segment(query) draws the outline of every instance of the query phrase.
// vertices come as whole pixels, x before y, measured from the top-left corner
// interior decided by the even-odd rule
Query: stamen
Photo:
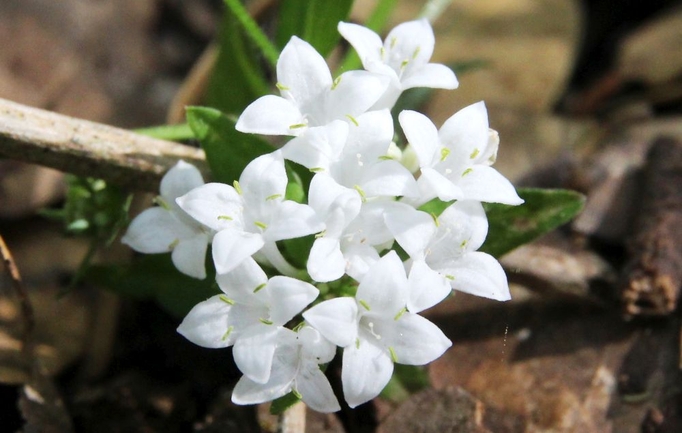
[[[366,196],[364,192],[360,186],[358,185],[354,185],[354,189],[360,194],[362,202],[365,202],[366,200]]]
[[[309,169],[312,173],[317,173],[326,171],[325,170],[325,169],[321,167],[314,167]]]
[[[281,91],[287,91],[291,89],[289,87],[284,85],[284,84],[278,82],[277,84],[276,82],[276,87]]]
[[[397,42],[397,37],[392,37],[391,40],[390,44],[390,48],[393,49],[395,46]]]
[[[292,389],[292,394],[293,392],[294,396],[300,400],[302,399],[302,395],[295,389]]]
[[[368,325],[370,333],[378,340],[379,340],[382,338],[380,334],[375,333],[374,328],[374,324],[373,322],[369,322]]]
[[[153,200],[153,204],[154,203],[158,205],[166,210],[171,210],[171,207],[163,197],[159,195],[160,196],[156,196]]]
[[[221,215],[217,217],[219,221],[220,220],[224,220],[231,221],[234,219],[232,217],[225,215]]]
[[[258,292],[264,288],[266,287],[267,283],[262,283],[253,290],[253,293],[257,293]]]
[[[351,115],[349,114],[344,115],[356,126],[359,126],[359,122]]]
[[[403,70],[408,64],[410,60],[408,59],[406,59],[401,62],[400,69]]]
[[[293,124],[289,126],[289,129],[297,129],[302,128],[307,126],[308,125],[304,123],[300,123],[298,124]]]
[[[478,148],[475,148],[473,152],[470,155],[470,159],[472,159],[476,158],[479,154],[480,152]]]
[[[362,160],[362,155],[361,153],[357,153],[356,156],[358,166],[362,167],[364,164]]]
[[[228,340],[227,339],[232,332],[234,328],[234,326],[229,326],[227,330],[223,335],[222,337],[222,341]]]
[[[272,324],[275,323],[270,320],[262,318],[259,318],[259,321],[264,324],[267,325],[274,325]]]
[[[371,310],[369,305],[366,301],[362,300],[359,300],[360,305],[366,309],[368,311],[370,311]]]
[[[222,301],[229,305],[234,305],[235,303],[235,301],[231,299],[224,295],[220,295],[219,298]]]
[[[264,230],[268,229],[267,228],[267,224],[264,223],[259,221],[254,221],[254,225],[255,225],[261,229]]]
[[[449,156],[450,152],[451,152],[449,148],[445,147],[443,147],[440,152],[441,154],[441,162],[445,161],[448,156]]]
[[[404,314],[405,313],[407,312],[407,309],[408,308],[404,307],[394,316],[394,320],[396,321],[400,319]]]
[[[273,194],[273,195],[266,197],[266,201],[277,199],[282,197],[282,195],[280,194]]]
[[[471,173],[472,171],[473,173],[473,168],[468,168],[462,173],[462,177],[463,177]]]
[[[391,358],[394,363],[398,363],[398,359],[394,349],[394,348],[390,346],[388,347]]]
[[[447,274],[445,276],[446,279],[453,281],[455,280],[455,277],[453,275]]]
[[[420,53],[421,48],[419,45],[415,50],[413,54],[412,59],[416,59],[419,53]]]
[[[432,213],[430,214],[436,226],[437,227],[441,226],[440,225],[438,217],[435,213]]]
[[[179,239],[175,239],[174,241],[169,244],[168,248],[169,250],[173,250],[179,243],[180,241]]]
[[[333,80],[333,81],[332,85],[331,90],[335,90],[338,85],[340,84],[341,80],[341,76],[340,76]]]
[[[238,181],[236,179],[233,183],[233,186],[239,195],[242,195],[242,190],[240,186]]]

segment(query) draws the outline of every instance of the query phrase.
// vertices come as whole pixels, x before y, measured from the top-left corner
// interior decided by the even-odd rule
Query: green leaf
[[[337,44],[340,38],[337,28],[339,21],[347,21],[354,0],[283,0],[280,5],[279,12],[279,23],[276,40],[279,47],[284,47],[291,37],[295,35],[308,42],[325,58]]]
[[[486,252],[496,257],[500,256],[523,244],[527,243],[548,232],[570,221],[582,210],[585,199],[583,195],[573,191],[557,189],[553,190],[548,189],[520,188],[517,194],[526,201],[520,206],[511,206],[499,204],[484,204],[489,222],[489,232],[486,240],[480,251]]]
[[[169,254],[144,255],[130,264],[124,265],[95,265],[88,270],[85,278],[89,281],[102,286],[120,295],[141,298],[156,298],[160,305],[176,317],[184,317],[194,305],[220,292],[214,284],[214,275],[210,275],[204,280],[195,279],[180,273],[173,265]]]
[[[186,141],[195,138],[188,124],[183,122],[182,124],[164,125],[141,128],[135,130],[136,133],[159,139],[174,141]]]
[[[279,415],[292,406],[297,403],[301,400],[300,396],[296,395],[293,391],[279,398],[275,399],[272,403],[270,407],[270,413],[274,415]]]
[[[229,184],[238,179],[244,168],[254,159],[259,156],[273,151],[274,147],[256,135],[242,133],[236,130],[234,121],[216,109],[204,107],[188,107],[187,112],[188,122],[194,134],[200,142],[206,154],[207,161],[215,180],[221,182]]]
[[[231,9],[227,8],[224,15],[219,38],[220,43],[218,56],[206,95],[207,104],[224,112],[238,116],[244,109],[248,105],[260,96],[270,93],[270,86],[265,77],[261,53],[247,36],[244,29]]]

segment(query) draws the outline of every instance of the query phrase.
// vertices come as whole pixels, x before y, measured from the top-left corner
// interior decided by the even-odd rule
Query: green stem
[[[181,123],[183,124],[169,125],[164,125],[141,128],[134,130],[134,132],[151,137],[164,140],[175,141],[186,141],[195,138],[191,129],[187,123]]]
[[[92,260],[100,245],[100,240],[96,237],[92,239],[88,249],[77,270],[70,282],[68,286],[59,293],[59,296],[64,296],[71,292],[82,279],[85,275],[90,266]]]
[[[243,27],[246,33],[259,48],[265,57],[273,67],[276,67],[279,55],[279,51],[263,32],[244,7],[240,0],[224,0],[226,5],[231,11]]]
[[[428,0],[417,17],[422,18],[426,18],[430,23],[434,23],[441,15],[444,11],[452,2],[452,0]]]

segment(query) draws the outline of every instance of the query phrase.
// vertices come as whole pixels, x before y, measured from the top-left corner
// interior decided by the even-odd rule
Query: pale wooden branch
[[[204,174],[208,173],[204,152],[200,149],[172,142],[150,138],[130,131],[26,106],[0,98],[0,157],[38,164],[82,176],[97,177],[132,190],[157,191],[162,175],[180,159],[196,165]]]

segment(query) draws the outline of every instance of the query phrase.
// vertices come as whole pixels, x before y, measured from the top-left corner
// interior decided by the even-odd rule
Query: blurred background
[[[337,417],[310,415],[308,431],[417,431],[414,422],[425,431],[556,432],[682,432],[682,382],[680,378],[679,320],[677,311],[659,311],[643,319],[629,311],[624,321],[621,290],[631,226],[643,193],[635,188],[649,145],[661,135],[682,141],[682,5],[670,0],[454,0],[433,24],[437,38],[433,61],[455,66],[461,86],[456,91],[437,91],[423,108],[438,125],[464,106],[484,99],[489,110],[490,126],[500,132],[501,145],[496,167],[517,185],[578,189],[588,197],[585,211],[573,224],[503,258],[515,298],[505,305],[460,295],[427,313],[454,342],[454,347],[428,369],[433,389],[397,400],[381,399],[357,411]],[[65,194],[63,173],[14,161],[0,160],[0,229],[31,293],[35,310],[37,350],[47,380],[37,399],[24,385],[30,376],[20,359],[21,313],[6,273],[0,271],[0,431],[56,425],[68,431],[267,431],[268,419],[263,411],[231,407],[227,390],[237,376],[229,356],[192,347],[173,333],[178,321],[152,302],[120,298],[86,285],[59,297],[88,249],[87,241],[63,235],[63,227],[38,215],[41,208],[59,206]],[[201,104],[223,9],[221,0],[1,0],[0,15],[0,98],[128,129],[180,121],[184,104]],[[400,0],[386,29],[417,16],[424,2]],[[277,0],[253,0],[247,5],[265,24],[276,15]],[[362,24],[376,1],[357,0],[351,19]],[[100,260],[125,260],[131,253],[116,246]]]

